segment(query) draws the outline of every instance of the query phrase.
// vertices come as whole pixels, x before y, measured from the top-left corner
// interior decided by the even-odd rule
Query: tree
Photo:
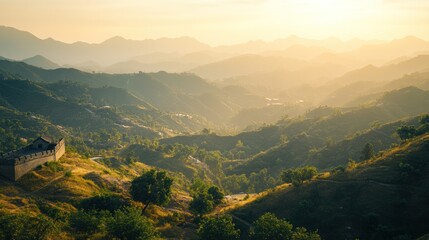
[[[218,204],[222,203],[224,196],[223,192],[216,186],[211,186],[207,191],[207,192],[210,196],[214,203],[214,205],[220,205]]]
[[[396,131],[400,138],[404,141],[411,138],[415,136],[416,132],[416,128],[413,126],[402,126],[398,128],[397,131]]]
[[[250,174],[249,179],[250,184],[249,191],[253,190],[253,191],[257,192],[261,192],[276,185],[276,182],[274,178],[270,176],[267,169],[265,168],[258,172],[254,172]]]
[[[307,166],[305,167],[292,169],[288,169],[282,172],[282,173],[281,177],[283,181],[287,183],[291,183],[295,186],[299,186],[302,185],[305,180],[309,180],[313,177],[318,173],[316,168],[312,166]]]
[[[207,193],[204,192],[197,195],[192,199],[189,206],[189,210],[193,213],[200,216],[200,217],[205,214],[209,213],[213,208],[214,207],[213,202]]]
[[[201,131],[202,135],[208,135],[212,133],[210,129],[209,128],[205,128]]]
[[[421,116],[420,120],[420,124],[429,124],[429,114],[424,114],[426,115]]]
[[[293,225],[286,221],[277,218],[274,214],[270,213],[266,213],[258,218],[253,224],[254,229],[251,233],[251,240],[288,240],[292,239],[293,230]]]
[[[191,195],[198,195],[198,194],[203,192],[207,192],[207,191],[209,187],[207,183],[205,182],[200,178],[196,178],[192,180],[192,184],[190,188]]]
[[[131,184],[130,192],[134,200],[141,202],[145,204],[143,211],[152,203],[159,205],[166,204],[169,200],[171,193],[171,188],[173,181],[170,177],[168,177],[166,171],[159,171],[151,170],[134,179]]]
[[[361,153],[362,154],[361,157],[362,162],[364,160],[368,160],[374,157],[374,148],[372,144],[370,143],[366,143]]]
[[[207,240],[238,240],[240,236],[240,231],[236,229],[234,224],[233,224],[231,216],[227,215],[211,217],[203,221],[198,230],[198,234],[200,239]]]
[[[229,191],[227,192],[236,193],[243,192],[247,190],[249,186],[249,181],[246,176],[245,174],[237,175],[234,174],[226,177],[222,180],[222,184],[225,190]]]
[[[193,198],[190,203],[189,207],[190,211],[197,215],[201,216],[213,210],[213,208],[221,203],[224,197],[223,192],[216,186],[208,186],[205,182],[200,179],[195,179],[191,187],[191,194]]]
[[[292,235],[292,240],[321,240],[321,239],[320,235],[316,232],[310,232],[305,228],[301,227],[297,227],[294,231]]]
[[[313,166],[305,166],[307,167],[300,168],[301,176],[303,180],[309,180],[318,174],[317,169]]]
[[[154,227],[146,217],[142,216],[142,211],[143,210],[131,207],[128,207],[122,210],[117,210],[113,215],[107,222],[107,229],[108,235],[112,238],[116,239],[137,240],[146,240],[155,239],[158,235],[156,230]]]

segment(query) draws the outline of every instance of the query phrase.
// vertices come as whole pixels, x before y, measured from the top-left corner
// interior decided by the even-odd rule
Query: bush
[[[254,240],[319,240],[321,239],[317,232],[309,232],[306,228],[300,227],[293,229],[293,225],[287,221],[282,219],[277,218],[274,214],[270,213],[266,213],[258,218],[253,224],[254,228],[250,234],[250,238]]]
[[[120,210],[115,211],[112,218],[107,221],[107,230],[109,237],[118,239],[137,240],[146,240],[155,239],[158,235],[157,231],[148,219],[142,215],[142,211],[143,210],[131,207],[127,207],[126,209]]]
[[[64,176],[67,177],[71,177],[73,175],[71,170],[69,170],[65,172]]]
[[[108,212],[102,213],[104,212],[98,212],[94,210],[88,211],[83,210],[79,210],[76,212],[71,214],[70,216],[69,223],[70,227],[79,232],[88,234],[92,234],[99,231],[104,220],[109,217],[109,216]]]
[[[284,170],[281,176],[282,180],[287,183],[291,183],[295,186],[300,186],[305,180],[309,180],[313,177],[317,175],[317,171],[315,167],[310,166],[306,166],[306,167],[291,169]]]
[[[305,228],[301,227],[297,227],[293,233],[292,236],[292,240],[321,240],[321,239],[320,235],[316,232],[310,232]]]
[[[0,239],[31,240],[43,240],[47,239],[56,232],[58,229],[54,222],[50,219],[42,215],[37,216],[35,217],[23,214],[0,214]]]
[[[193,213],[197,215],[201,216],[208,213],[213,210],[214,204],[210,196],[206,193],[202,193],[197,195],[191,200],[189,207],[189,210]]]
[[[63,171],[64,169],[62,165],[57,161],[49,161],[51,162],[46,162],[45,165],[50,171],[55,172]]]
[[[82,200],[79,205],[80,208],[87,210],[106,210],[113,213],[115,211],[122,208],[131,206],[131,204],[129,200],[119,195],[107,194],[106,195],[102,195],[96,196]]]
[[[256,240],[285,240],[292,239],[292,231],[293,225],[288,222],[284,220],[278,219],[274,214],[270,213],[266,213],[258,218],[253,224],[254,228],[251,234],[251,239]]]
[[[203,221],[198,230],[198,235],[200,239],[207,240],[234,240],[239,239],[240,235],[240,231],[236,229],[234,224],[233,224],[231,216],[223,215],[224,216],[211,217]]]
[[[201,216],[208,213],[213,210],[216,206],[223,202],[224,194],[217,186],[209,186],[204,182],[200,179],[196,179],[192,185],[191,190],[191,194],[193,198],[190,203],[189,210],[196,215]]]

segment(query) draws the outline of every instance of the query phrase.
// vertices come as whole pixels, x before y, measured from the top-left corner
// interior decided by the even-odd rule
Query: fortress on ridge
[[[15,181],[17,180],[25,174],[40,165],[50,161],[55,161],[61,158],[61,157],[65,152],[65,143],[62,137],[58,142],[54,143],[50,138],[44,137],[39,137],[29,145],[23,148],[6,153],[0,155],[0,175],[10,180]]]

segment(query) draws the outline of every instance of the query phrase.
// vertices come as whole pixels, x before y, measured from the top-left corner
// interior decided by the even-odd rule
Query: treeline
[[[236,228],[231,216],[227,215],[222,215],[208,218],[203,220],[198,229],[198,233],[199,239],[206,240],[217,240],[221,239],[226,240],[236,240],[241,239],[262,240],[319,240],[321,239],[317,231],[313,232],[301,227],[293,227],[293,225],[286,220],[277,218],[273,213],[265,213],[252,223],[252,228],[248,234],[240,234],[240,230]]]
[[[428,132],[429,132],[429,115],[422,115],[420,119],[419,124],[417,127],[412,125],[404,125],[400,127],[397,129],[397,133],[401,140],[405,141],[414,137],[422,135]]]

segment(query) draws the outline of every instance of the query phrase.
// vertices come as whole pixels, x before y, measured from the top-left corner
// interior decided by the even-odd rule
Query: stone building
[[[64,139],[61,139],[57,142],[53,142],[51,138],[45,137],[40,137],[35,140],[29,145],[23,148],[0,155],[0,175],[10,180],[15,181],[17,180],[25,174],[40,165],[50,161],[55,161],[59,159],[65,152],[65,144]]]

